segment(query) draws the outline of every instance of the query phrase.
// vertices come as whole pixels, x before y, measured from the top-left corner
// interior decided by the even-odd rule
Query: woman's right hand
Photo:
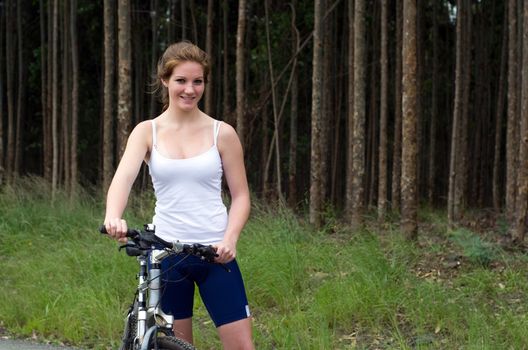
[[[115,219],[109,219],[105,220],[105,227],[109,236],[121,242],[126,242],[126,234],[128,229],[127,225],[126,220],[118,218],[113,218]]]

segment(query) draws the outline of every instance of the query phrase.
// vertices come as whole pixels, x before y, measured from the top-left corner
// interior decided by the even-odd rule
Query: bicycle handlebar
[[[148,230],[128,229],[126,236],[133,242],[122,245],[119,249],[126,248],[127,254],[133,256],[141,255],[143,253],[152,249],[153,245],[159,244],[173,252],[177,254],[183,253],[184,254],[194,255],[212,263],[218,255],[215,248],[210,245],[203,245],[198,243],[190,244],[185,244],[178,242],[169,242],[155,235],[154,230]],[[102,234],[108,234],[105,226],[101,225],[98,230]]]

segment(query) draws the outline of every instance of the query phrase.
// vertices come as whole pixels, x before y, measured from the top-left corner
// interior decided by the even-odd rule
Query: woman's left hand
[[[219,255],[215,258],[215,262],[223,264],[228,263],[235,259],[236,255],[236,244],[222,241],[222,242],[214,246],[216,249],[216,253]]]

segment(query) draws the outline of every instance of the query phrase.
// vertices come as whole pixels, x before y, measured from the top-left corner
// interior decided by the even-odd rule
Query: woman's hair
[[[168,89],[163,85],[162,81],[168,80],[172,74],[174,68],[181,63],[188,61],[195,62],[201,65],[203,69],[204,81],[206,84],[210,69],[208,55],[202,49],[188,41],[184,41],[172,44],[165,50],[158,62],[157,69],[157,73],[155,85],[155,91],[159,91],[163,106],[163,110],[168,109],[169,102]]]

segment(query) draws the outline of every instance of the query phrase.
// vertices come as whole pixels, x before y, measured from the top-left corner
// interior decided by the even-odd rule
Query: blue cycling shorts
[[[236,260],[224,265],[208,263],[195,256],[173,255],[162,260],[162,294],[161,303],[163,311],[172,314],[175,319],[184,319],[192,317],[195,285],[198,287],[202,300],[208,311],[216,327],[250,317],[248,303],[241,273]]]

